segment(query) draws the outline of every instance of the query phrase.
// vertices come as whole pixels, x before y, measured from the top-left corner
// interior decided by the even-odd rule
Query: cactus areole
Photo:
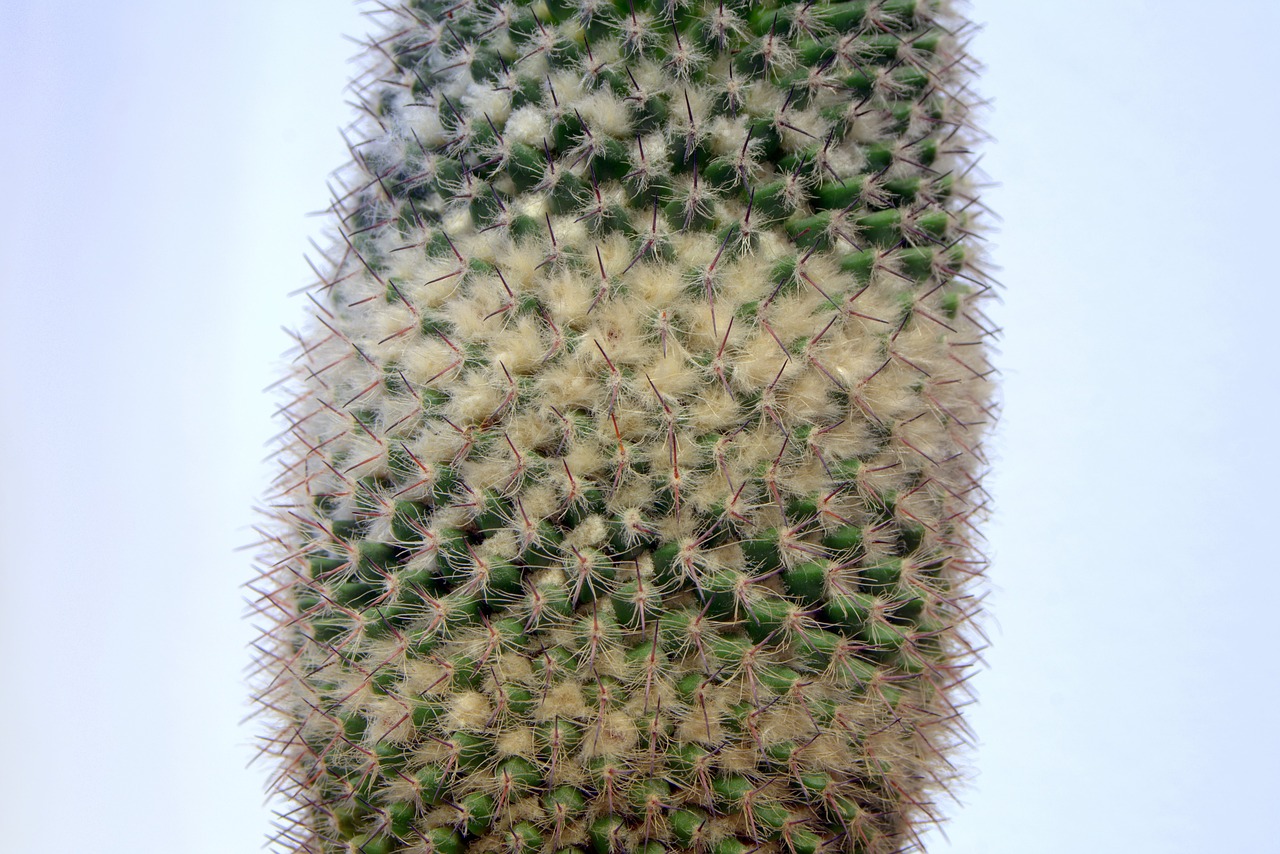
[[[261,644],[267,677],[259,698],[273,720],[274,790],[287,798],[274,844],[288,852],[587,854],[910,851],[940,812],[958,743],[981,559],[973,526],[983,510],[981,438],[991,417],[982,302],[987,286],[975,240],[964,22],[944,3],[921,0],[819,3],[700,0],[464,0],[377,5],[367,71],[353,86],[361,115],[335,203],[338,231],[312,291],[290,378],[268,560],[255,587],[271,625]]]

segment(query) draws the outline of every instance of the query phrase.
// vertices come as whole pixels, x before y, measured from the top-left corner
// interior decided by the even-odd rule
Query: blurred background
[[[1280,794],[1279,673],[1274,646],[1280,575],[1276,554],[1280,362],[1271,256],[1280,183],[1271,152],[1279,128],[1280,6],[1252,0],[1080,0],[1070,5],[974,0],[972,53],[988,67],[974,88],[991,102],[983,169],[998,182],[984,198],[1004,219],[989,236],[1004,288],[991,312],[1003,327],[1004,418],[989,447],[994,466],[987,666],[975,675],[973,774],[928,850],[961,854],[1275,851],[1273,809]],[[309,238],[322,239],[327,174],[347,159],[338,128],[352,116],[343,92],[366,21],[348,0],[120,0],[114,3],[0,3],[3,198],[0,202],[0,725],[0,823],[6,851],[226,854],[259,850],[272,818],[261,792],[270,766],[250,766],[257,728],[244,725],[252,623],[242,620],[258,499],[268,482],[273,399],[262,390],[280,376],[287,328],[300,323]]]

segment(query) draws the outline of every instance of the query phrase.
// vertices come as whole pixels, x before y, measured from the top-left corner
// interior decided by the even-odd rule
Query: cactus
[[[940,814],[933,799],[952,782],[978,578],[984,565],[972,529],[983,507],[981,440],[989,417],[984,275],[975,239],[962,19],[938,0],[858,0],[836,3],[622,0],[417,1],[387,6],[366,74],[354,84],[361,116],[350,169],[335,204],[340,231],[311,296],[314,319],[298,341],[270,542],[257,588],[270,625],[261,645],[267,681],[258,697],[278,724],[267,743],[281,758],[274,789],[291,799],[275,842],[280,851],[335,852],[712,852],[890,852],[908,849]]]

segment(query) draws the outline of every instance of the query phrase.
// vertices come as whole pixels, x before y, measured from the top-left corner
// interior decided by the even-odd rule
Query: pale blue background
[[[992,237],[1001,271],[1005,418],[994,443],[990,669],[978,674],[976,775],[934,851],[964,854],[1174,854],[1276,850],[1273,812],[1280,797],[1275,614],[1280,598],[1276,553],[1280,349],[1276,337],[1277,103],[1280,10],[1268,2],[977,0],[975,54],[989,66],[977,89],[995,101],[984,169],[1002,183],[985,197],[1006,221]],[[260,791],[266,768],[245,769],[255,730],[239,726],[251,628],[239,619],[255,519],[248,509],[265,486],[271,399],[264,394],[304,306],[285,295],[310,280],[301,256],[322,222],[303,215],[326,204],[325,175],[346,157],[336,128],[350,117],[342,91],[362,19],[345,0],[128,0],[114,3],[5,3],[0,7],[3,203],[0,226],[0,705],[0,847],[7,851],[228,854],[258,850],[269,819]]]

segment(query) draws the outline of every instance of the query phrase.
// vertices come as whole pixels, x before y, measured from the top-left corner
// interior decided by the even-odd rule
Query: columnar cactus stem
[[[714,852],[896,852],[912,847],[953,772],[947,754],[963,733],[957,710],[973,651],[963,628],[976,609],[971,582],[983,569],[971,526],[983,507],[980,441],[989,418],[984,279],[974,239],[963,22],[939,0],[856,0],[840,3],[698,0],[420,0],[381,7],[385,28],[356,87],[362,117],[348,182],[334,201],[341,235],[311,296],[313,321],[299,340],[271,541],[280,549],[257,582],[271,627],[262,646],[270,679],[260,698],[282,725],[269,744],[283,758],[275,787],[296,802],[276,838],[279,850],[317,852]]]

